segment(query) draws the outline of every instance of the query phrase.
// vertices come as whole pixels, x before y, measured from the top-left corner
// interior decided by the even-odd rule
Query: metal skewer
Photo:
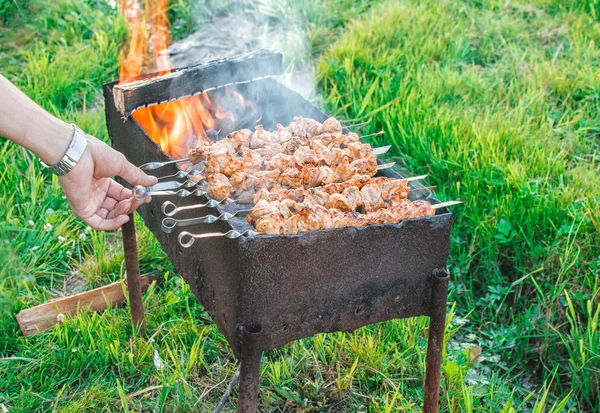
[[[184,187],[190,188],[197,185],[203,181],[196,182],[189,180],[182,182],[174,181],[166,182],[162,182],[150,187],[145,187],[138,185],[133,188],[133,192],[135,200],[143,200],[149,196],[162,195],[173,195],[168,193],[162,193],[166,191],[172,191]],[[376,171],[392,168],[396,163],[394,162],[378,165],[377,164]],[[180,196],[187,196],[191,194],[183,195],[187,192],[181,192]]]
[[[149,162],[139,166],[139,168],[145,171],[147,171],[157,169],[169,164],[178,163],[182,162],[189,161],[189,158],[183,158],[181,159],[162,162]]]
[[[163,203],[162,209],[167,217],[162,220],[162,228],[164,232],[169,233],[173,232],[176,227],[187,226],[199,224],[208,224],[213,223],[219,220],[223,221],[227,221],[239,214],[252,212],[253,208],[239,210],[231,213],[225,212],[218,216],[210,215],[195,218],[178,220],[171,217],[180,211],[204,207],[214,207],[224,201],[216,201],[211,199],[210,201],[204,204],[194,205],[179,208],[169,201]],[[428,186],[430,187],[414,188],[410,189],[410,193],[422,191],[430,191],[436,188],[436,186]],[[173,207],[172,211],[165,212],[166,208],[170,208]],[[239,199],[238,198],[238,202],[247,203]],[[253,201],[248,200],[248,204]]]
[[[153,196],[177,196],[181,197],[196,196],[200,197],[201,196],[206,196],[207,192],[199,188],[190,191],[186,189],[180,189],[176,191],[152,191],[144,193],[144,195],[141,199],[136,197],[135,199],[142,200],[148,197]]]
[[[186,206],[179,207],[170,201],[166,201],[162,204],[161,209],[162,212],[165,216],[170,217],[182,211],[190,210],[195,209],[207,207],[212,208],[216,207],[217,205],[230,203],[232,200],[228,198],[218,201],[213,199],[209,199],[209,201],[203,204],[198,204]]]
[[[354,124],[347,125],[343,125],[342,123],[342,127],[347,128],[361,127],[366,125],[370,123],[371,121],[372,120],[367,120],[369,121],[366,121]]]
[[[405,178],[400,178],[407,181],[408,182],[420,180],[424,179],[429,175],[425,174],[427,175],[422,175],[413,177]]]
[[[248,209],[246,210],[239,210],[232,213],[224,212],[218,216],[212,215],[208,215],[200,217],[188,219],[178,220],[171,217],[167,217],[163,219],[162,224],[162,230],[167,233],[170,233],[174,231],[176,227],[188,226],[192,225],[201,224],[208,224],[213,223],[220,220],[223,221],[227,221],[232,218],[239,214],[243,213],[247,213],[252,211],[252,209]]]
[[[386,132],[383,131],[379,131],[381,132],[378,132],[366,135],[361,136],[361,138],[366,138],[378,136],[382,135]]]
[[[461,201],[449,201],[441,203],[432,205],[431,204],[431,208],[434,209],[439,209],[444,208],[449,206],[463,204],[463,202]]]
[[[241,232],[235,230],[231,230],[225,233],[216,233],[196,234],[192,234],[186,231],[180,233],[178,237],[178,241],[182,247],[187,248],[191,247],[195,241],[195,239],[209,238],[214,237],[225,237],[229,238],[234,239],[238,238],[242,236],[250,236],[250,237],[263,234],[261,232],[257,232],[253,230],[248,230]],[[432,208],[437,209],[453,205],[462,204],[462,201],[449,201],[443,203],[432,205]]]
[[[372,151],[374,155],[379,155],[384,154],[389,151],[389,150],[391,147],[391,145],[390,145],[382,147],[374,148],[373,147]]]
[[[380,164],[382,165],[377,165],[376,170],[380,170],[392,168],[396,163],[397,162],[390,162],[392,163]]]
[[[157,184],[150,187],[144,187],[140,185],[136,185],[133,189],[133,195],[136,200],[143,200],[149,196],[158,195],[172,195],[176,193],[168,193],[172,191],[179,189],[183,187],[190,188],[197,185],[197,183],[191,180],[187,180],[183,182],[174,181],[162,182]],[[182,189],[181,191],[177,191],[182,194],[188,192],[188,195],[179,195],[182,196],[189,196],[192,192],[186,191]]]
[[[241,232],[235,230],[231,230],[225,233],[214,233],[196,234],[192,234],[186,231],[180,233],[178,237],[178,241],[181,246],[185,248],[191,247],[196,239],[208,238],[215,237],[226,237],[231,239],[235,239],[244,236],[252,237],[257,235],[261,235],[261,232],[257,232],[253,230],[248,230]]]
[[[163,180],[171,178],[176,179],[203,175],[205,171],[202,169],[194,169],[187,171],[179,171],[176,173],[171,175],[158,177],[158,180]],[[168,164],[188,161],[190,160],[186,158],[182,159],[164,162],[153,162],[147,163],[141,166],[140,165],[140,169],[147,170],[152,170],[157,169],[163,166]],[[387,145],[382,147],[372,148],[372,153],[377,156],[382,155],[386,153],[391,149],[391,145]],[[152,190],[167,190],[167,188],[156,188],[152,187]],[[171,189],[176,189],[174,188],[168,188]]]
[[[158,177],[158,180],[162,180],[171,178],[176,179],[185,178],[189,176],[201,176],[203,173],[203,171],[198,169],[191,169],[193,170],[185,171],[179,171],[175,174],[166,176]]]
[[[133,193],[136,200],[142,200],[150,196],[170,196],[174,195],[182,197],[187,197],[192,195],[197,196],[207,196],[207,191],[200,188],[197,188],[191,191],[184,189],[180,189],[177,191],[173,190],[179,188],[184,185],[176,185],[172,183],[163,183],[174,185],[173,189],[157,190],[149,190],[145,187],[139,186],[134,187]],[[414,177],[402,178],[408,182],[420,180],[425,178],[429,175],[423,175]],[[388,164],[378,165],[377,169],[379,170],[392,167],[395,163],[390,163]],[[237,202],[240,200],[236,200],[227,198],[219,202],[226,204]],[[176,212],[172,212],[174,215]],[[157,187],[155,186],[151,188]],[[213,201],[216,202],[220,201]]]

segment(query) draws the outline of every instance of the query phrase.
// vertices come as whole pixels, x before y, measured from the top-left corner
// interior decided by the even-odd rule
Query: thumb
[[[119,153],[118,158],[120,163],[118,175],[130,184],[134,186],[136,185],[149,186],[153,185],[157,183],[157,178],[153,176],[149,176],[140,169],[132,164],[127,160],[123,154]]]

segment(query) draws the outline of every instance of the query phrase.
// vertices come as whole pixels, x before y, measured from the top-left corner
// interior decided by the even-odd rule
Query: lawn
[[[452,274],[441,402],[441,412],[600,411],[600,90],[600,1],[521,0],[505,1],[456,0],[390,1],[312,0],[305,2],[253,2],[257,11],[274,20],[280,12],[293,13],[305,22],[306,37],[313,49],[312,61],[323,105],[342,119],[372,120],[363,132],[386,131],[375,143],[393,145],[392,157],[410,174],[429,173],[427,185],[437,185],[436,195],[442,200],[461,199],[466,205],[456,208],[449,266]],[[213,411],[237,366],[225,341],[140,220],[141,270],[160,269],[164,275],[162,287],[145,293],[149,337],[134,335],[126,307],[95,314],[85,311],[46,334],[23,338],[14,317],[20,310],[68,292],[64,281],[75,274],[91,289],[123,277],[123,258],[118,233],[96,233],[71,214],[57,179],[41,169],[35,157],[2,138],[0,145],[0,312],[0,411],[19,412]],[[355,332],[315,336],[264,354],[260,394],[261,412],[375,412],[420,411],[428,320],[409,319],[366,327]],[[107,141],[100,85],[117,77],[119,51],[128,34],[118,12],[102,0],[57,0],[53,2],[0,0],[0,64],[1,72],[52,113]],[[176,1],[170,13],[177,37],[181,37],[232,3]],[[155,352],[163,359],[162,367],[152,362]],[[234,411],[234,397],[230,399],[227,411]]]

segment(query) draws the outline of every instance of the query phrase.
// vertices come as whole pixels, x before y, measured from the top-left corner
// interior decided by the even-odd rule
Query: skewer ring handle
[[[133,189],[133,194],[135,199],[139,201],[146,199],[148,196],[148,192],[146,188],[140,185],[136,185]]]
[[[177,220],[174,219],[170,217],[168,217],[163,219],[162,224],[162,228],[163,232],[167,233],[171,233],[174,232],[177,226]]]
[[[204,238],[219,237],[226,236],[228,233],[216,233],[194,234],[184,231],[179,234],[178,239],[179,244],[184,248],[188,248],[192,246],[196,239]]]
[[[195,240],[195,239],[194,235],[186,231],[179,233],[178,240],[179,244],[184,248],[188,248],[190,247],[194,244]]]
[[[166,201],[161,205],[161,210],[164,215],[168,217],[170,217],[174,215],[178,212],[179,208],[172,202],[170,201]]]

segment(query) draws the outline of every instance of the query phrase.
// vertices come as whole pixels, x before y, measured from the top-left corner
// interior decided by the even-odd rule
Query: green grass
[[[477,335],[486,355],[500,355],[507,370],[517,363],[539,377],[560,374],[556,386],[565,392],[572,388],[572,398],[589,406],[597,406],[600,366],[597,312],[600,291],[598,275],[600,215],[600,80],[599,25],[590,17],[578,11],[554,7],[547,1],[533,7],[522,2],[480,4],[476,2],[434,1],[382,5],[348,27],[343,36],[320,59],[319,70],[330,105],[345,118],[372,118],[371,129],[385,131],[405,169],[414,174],[428,173],[441,199],[462,199],[466,206],[457,208],[451,262],[458,313],[471,319],[465,329]]]
[[[387,2],[332,0],[292,3],[255,1],[256,8],[271,19],[289,11],[307,20],[307,37],[314,46],[316,69],[328,108],[344,119],[373,119],[365,131],[386,130],[384,141],[394,144],[394,155],[409,174],[428,173],[440,199],[462,199],[466,205],[456,208],[450,266],[453,276],[446,338],[448,345],[443,367],[442,412],[597,411],[600,370],[600,239],[600,68],[598,2],[443,0]],[[158,269],[165,274],[163,286],[145,293],[150,339],[134,335],[126,306],[96,314],[85,312],[48,333],[28,338],[21,337],[14,317],[19,310],[48,300],[63,289],[64,277],[74,271],[84,275],[90,289],[123,277],[123,260],[118,234],[90,231],[70,213],[57,180],[41,169],[34,157],[3,139],[0,143],[0,299],[0,403],[12,412],[212,411],[237,367],[224,339],[171,265],[148,230],[139,221],[142,271]],[[293,412],[375,412],[420,411],[427,327],[426,319],[410,319],[366,327],[352,334],[318,335],[265,354],[261,379],[261,410]],[[0,28],[0,65],[2,72],[47,109],[106,141],[100,86],[116,77],[119,51],[127,33],[115,10],[96,0],[61,0],[33,4],[29,10],[0,12],[8,26]],[[197,11],[186,0],[177,0],[170,12],[178,38],[206,18],[224,11],[230,3],[205,4]],[[155,349],[165,365],[159,370],[152,361]],[[227,409],[234,411],[235,393]]]

